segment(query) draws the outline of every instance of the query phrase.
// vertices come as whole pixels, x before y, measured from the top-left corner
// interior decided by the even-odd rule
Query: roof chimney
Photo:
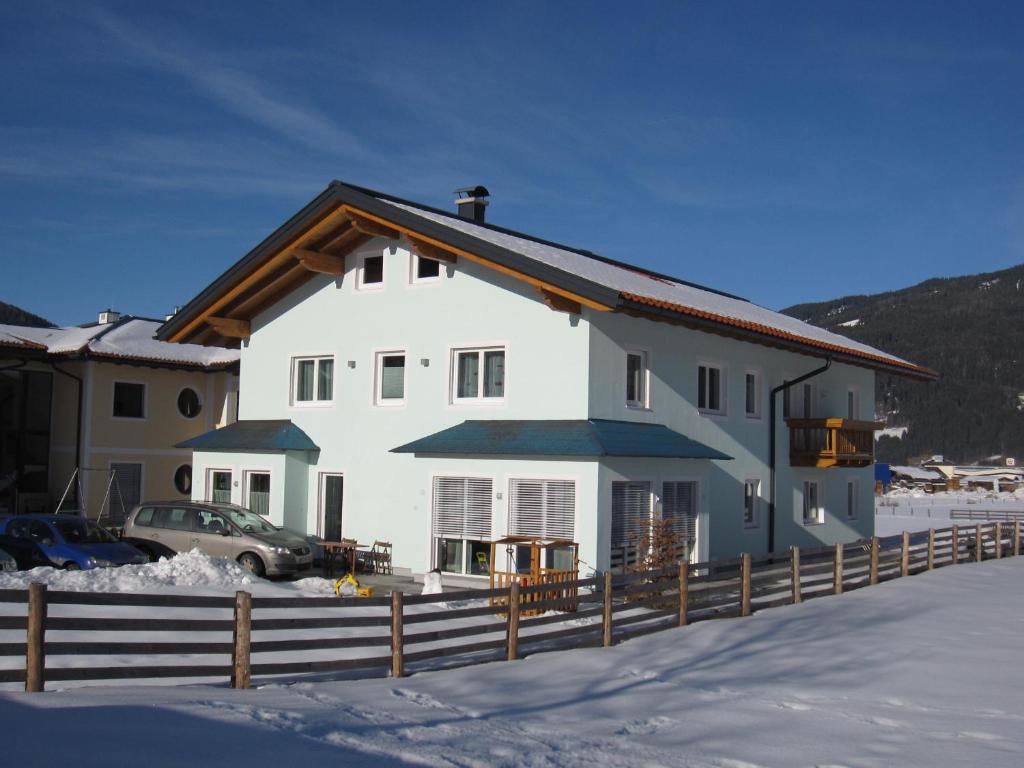
[[[107,324],[117,322],[120,317],[120,313],[108,308],[108,309],[101,311],[98,316],[98,324]]]
[[[478,223],[483,223],[485,219],[485,209],[488,204],[489,191],[482,185],[471,187],[461,188],[456,190],[457,197],[455,201],[457,208],[458,215],[462,218]]]

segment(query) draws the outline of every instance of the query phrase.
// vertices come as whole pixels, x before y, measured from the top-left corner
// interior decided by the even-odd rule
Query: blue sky
[[[776,309],[798,302],[898,288],[930,277],[1001,269],[1024,259],[1024,3],[445,3],[57,3],[8,1],[0,7],[0,298],[62,323],[86,322],[104,307],[156,317],[184,303],[336,177],[447,208],[457,187],[483,182],[493,192],[488,220],[727,290]]]

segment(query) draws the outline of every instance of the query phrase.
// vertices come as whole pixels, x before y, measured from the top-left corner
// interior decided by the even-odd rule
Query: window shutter
[[[615,548],[638,543],[640,538],[649,533],[651,517],[651,486],[649,482],[626,481],[614,481],[612,485],[612,527],[611,546]]]
[[[434,481],[433,505],[434,511],[433,529],[434,535],[452,538],[480,540],[489,540],[491,536],[493,481],[489,478],[436,477]]]
[[[512,479],[511,484],[509,533],[515,535],[534,536],[544,538],[574,539],[575,499],[575,482],[566,480],[540,480]]]
[[[672,528],[678,537],[680,544],[686,544],[691,552],[696,542],[696,517],[697,483],[693,481],[664,482],[662,490],[662,519],[672,521]]]

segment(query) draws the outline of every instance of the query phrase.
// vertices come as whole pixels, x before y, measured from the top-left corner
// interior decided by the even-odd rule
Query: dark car
[[[52,514],[15,516],[5,520],[3,533],[13,538],[32,542],[54,566],[69,570],[88,569],[150,562],[147,555],[128,543],[120,541],[108,531],[92,521],[75,515]]]
[[[37,567],[54,565],[46,556],[35,542],[28,539],[17,538],[4,534],[0,534],[0,552],[5,552],[13,559],[17,570],[30,570]]]

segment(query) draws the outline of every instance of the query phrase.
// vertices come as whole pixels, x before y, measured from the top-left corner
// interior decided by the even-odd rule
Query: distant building
[[[237,405],[237,350],[165,343],[153,339],[160,322],[106,311],[93,324],[48,329],[0,324],[0,513],[54,511],[78,467],[82,484],[74,483],[64,508],[85,509],[92,518],[102,514],[116,521],[143,497],[188,498],[191,494],[191,452],[173,446],[199,429],[210,429],[234,422]]]

